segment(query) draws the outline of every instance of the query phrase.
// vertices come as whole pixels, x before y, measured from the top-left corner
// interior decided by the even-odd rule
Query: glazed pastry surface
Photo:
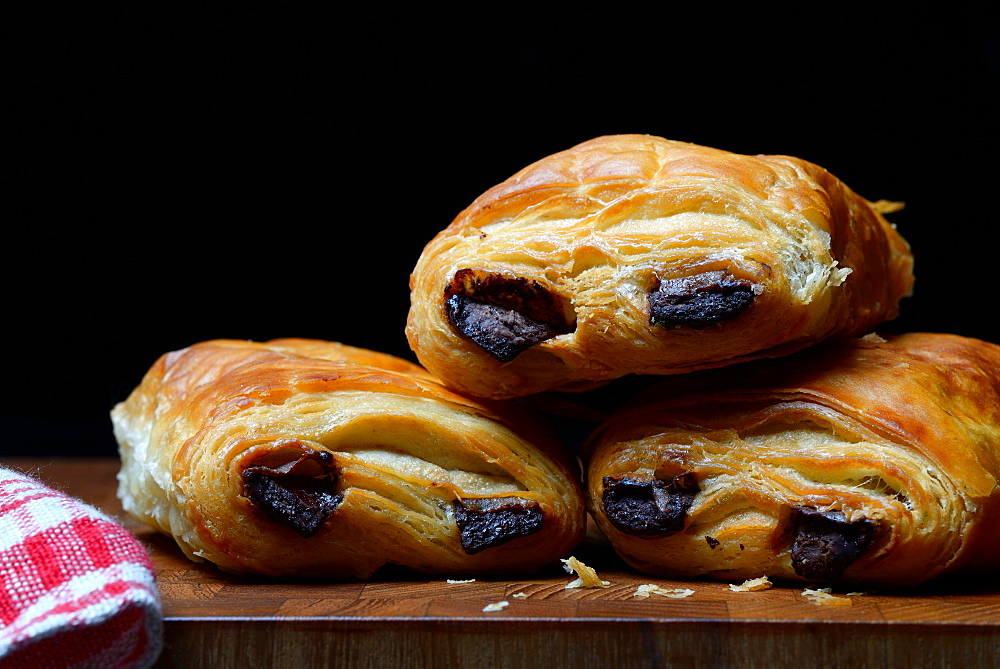
[[[161,356],[127,400],[114,407],[112,417],[122,459],[118,493],[127,512],[172,537],[192,560],[207,560],[230,572],[315,578],[368,578],[382,565],[396,565],[424,573],[463,574],[532,571],[569,554],[585,530],[585,513],[578,467],[532,418],[468,400],[444,388],[418,366],[390,355],[318,340],[282,339],[264,343],[230,340],[207,341]]]
[[[628,374],[674,374],[788,353],[831,336],[859,336],[897,314],[899,300],[910,292],[913,279],[910,247],[874,206],[825,170],[809,162],[786,156],[748,156],[647,135],[618,135],[597,138],[538,161],[480,196],[426,246],[411,275],[411,306],[407,326],[408,342],[423,366],[461,393],[491,398],[517,397],[542,391],[583,389]]]
[[[622,557],[639,571],[668,576],[747,579],[765,576],[801,581],[886,587],[912,585],[949,572],[1000,568],[1000,463],[1000,346],[954,335],[915,333],[882,339],[876,336],[825,344],[780,360],[760,361],[659,383],[629,408],[619,411],[594,433],[588,447],[588,497],[592,515]]]

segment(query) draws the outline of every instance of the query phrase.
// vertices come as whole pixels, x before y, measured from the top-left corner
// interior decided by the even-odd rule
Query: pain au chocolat
[[[655,385],[636,405],[620,410],[592,434],[588,449],[588,500],[595,520],[624,560],[640,571],[666,576],[747,579],[765,576],[791,580],[887,587],[913,585],[946,573],[1000,568],[1000,346],[955,335],[918,333],[828,342],[788,357],[668,379]]]
[[[673,374],[785,354],[832,336],[860,336],[897,314],[899,300],[909,293],[913,279],[910,248],[879,210],[886,207],[866,201],[821,167],[793,157],[739,154],[648,135],[602,136],[536,162],[480,196],[426,246],[411,275],[411,307],[406,330],[410,345],[423,366],[459,392],[490,398],[510,398],[543,391],[587,388],[627,374]]]
[[[530,417],[474,402],[445,389],[419,366],[389,355],[330,342],[284,338],[265,343],[229,340],[208,341],[161,356],[128,398],[113,409],[112,419],[122,455],[118,494],[127,512],[174,538],[190,559],[211,561],[228,572],[316,578],[367,578],[385,564],[425,573],[466,574],[531,571],[567,555],[583,535],[586,519],[578,466]]]

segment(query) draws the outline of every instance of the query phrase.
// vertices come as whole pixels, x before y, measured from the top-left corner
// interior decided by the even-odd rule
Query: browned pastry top
[[[123,462],[118,493],[125,510],[174,538],[191,559],[207,559],[232,572],[327,578],[367,577],[387,563],[429,573],[477,573],[533,570],[571,550],[584,531],[585,517],[577,465],[544,424],[520,409],[470,400],[443,387],[416,364],[378,352],[318,340],[284,339],[262,343],[232,340],[207,341],[161,356],[131,395],[111,412]]]
[[[1000,567],[1000,345],[950,334],[913,333],[824,343],[792,356],[666,379],[646,391],[595,431],[588,446],[590,500],[610,537],[625,558],[646,570],[730,577],[734,574],[818,580],[823,577],[877,585],[910,585],[949,571]],[[650,523],[672,520],[654,505],[635,501],[642,495],[651,500],[658,485],[664,498],[686,502],[672,517],[674,535],[663,531],[660,545],[643,535]]]
[[[512,397],[554,388],[573,389],[632,373],[672,374],[787,353],[829,336],[861,335],[897,314],[899,300],[912,290],[912,256],[905,241],[874,206],[821,167],[800,159],[784,156],[748,156],[647,135],[616,135],[596,138],[536,162],[481,195],[427,245],[412,274],[408,338],[421,363],[452,387],[483,397]]]

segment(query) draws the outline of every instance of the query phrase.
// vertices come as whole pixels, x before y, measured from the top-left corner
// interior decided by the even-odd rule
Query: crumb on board
[[[664,588],[655,584],[644,584],[639,586],[633,594],[634,597],[647,598],[654,594],[671,598],[684,598],[694,594],[695,591],[690,589],[670,589]]]
[[[459,584],[470,583],[475,582],[476,579],[467,579],[463,580],[457,579],[447,579],[447,584]]]
[[[843,596],[833,595],[831,588],[826,588],[814,589],[804,588],[801,594],[812,603],[817,605],[832,606],[852,606],[853,604],[850,598]]]
[[[561,560],[564,564],[564,569],[570,573],[576,573],[578,578],[565,586],[565,589],[586,588],[602,588],[610,586],[610,582],[601,580],[598,576],[595,570],[589,567],[571,555],[570,558]]]
[[[521,592],[517,592],[512,595],[512,597],[517,598],[527,598],[529,595],[527,593]]]
[[[739,585],[729,584],[729,589],[734,592],[747,592],[764,590],[773,587],[773,585],[767,576],[763,576],[745,581]]]
[[[492,612],[501,611],[509,605],[509,601],[500,601],[489,604],[483,608],[483,612]]]

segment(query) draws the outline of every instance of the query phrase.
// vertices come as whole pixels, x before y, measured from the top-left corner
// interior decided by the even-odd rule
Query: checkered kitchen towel
[[[0,467],[0,667],[101,667],[144,667],[153,664],[162,649],[162,611],[148,554],[133,535],[99,511],[24,474]]]

